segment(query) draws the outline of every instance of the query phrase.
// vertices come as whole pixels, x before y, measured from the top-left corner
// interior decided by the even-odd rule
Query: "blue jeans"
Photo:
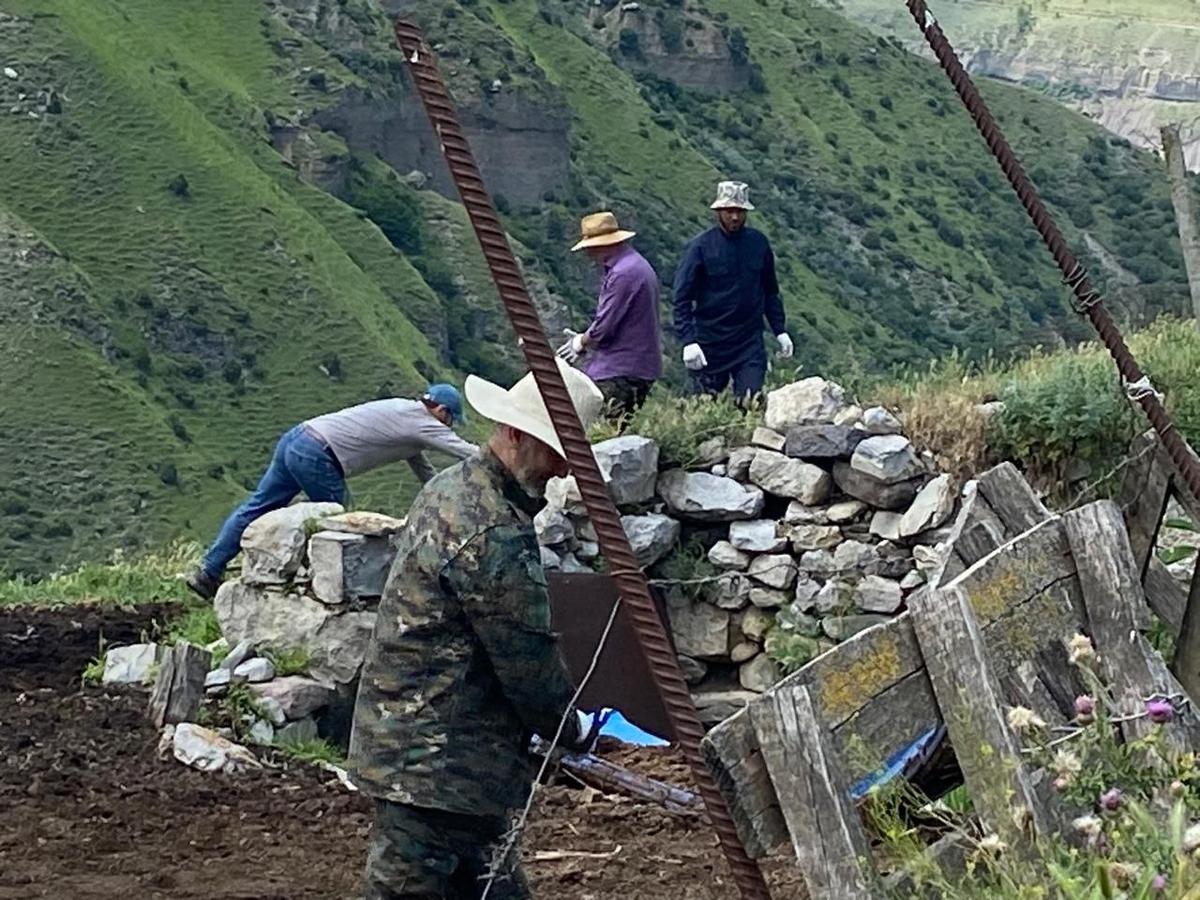
[[[755,354],[729,367],[719,370],[708,367],[692,374],[693,390],[697,393],[717,394],[724,390],[731,381],[736,402],[741,405],[761,392],[765,381],[767,362],[765,352],[761,355]]]
[[[344,476],[324,447],[299,425],[283,435],[276,445],[271,461],[252,495],[226,519],[216,540],[203,559],[202,568],[210,576],[219,578],[227,565],[239,552],[242,534],[251,523],[268,512],[286,507],[302,490],[312,502],[335,502],[345,504],[348,492]]]

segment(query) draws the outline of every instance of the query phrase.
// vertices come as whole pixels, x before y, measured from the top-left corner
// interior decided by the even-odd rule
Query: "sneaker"
[[[187,576],[186,581],[187,587],[205,600],[212,600],[221,584],[221,579],[209,574],[202,569],[198,568]]]

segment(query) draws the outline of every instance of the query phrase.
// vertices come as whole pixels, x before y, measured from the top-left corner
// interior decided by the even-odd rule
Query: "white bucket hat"
[[[734,181],[723,181],[717,185],[717,198],[710,206],[713,210],[732,208],[750,211],[755,209],[754,205],[749,202],[749,189],[746,183]]]
[[[465,381],[465,397],[479,415],[495,423],[510,426],[547,444],[561,456],[565,455],[533,376],[530,372],[507,390],[485,379],[470,374]],[[560,359],[555,359],[578,416],[585,430],[600,418],[605,402],[602,392],[589,377]]]

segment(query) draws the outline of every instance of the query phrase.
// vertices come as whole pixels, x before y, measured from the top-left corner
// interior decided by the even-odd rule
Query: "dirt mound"
[[[79,672],[96,653],[101,630],[109,642],[134,642],[163,611],[149,608],[136,613],[70,608],[52,612],[20,612],[0,614],[0,810],[0,899],[81,896],[92,898],[220,898],[297,900],[360,897],[359,879],[371,809],[365,797],[346,792],[331,775],[304,764],[227,776],[199,773],[156,755],[157,735],[143,717],[145,694],[79,688]],[[577,788],[554,786],[544,790],[531,822],[524,853],[537,896],[577,900],[588,898],[728,898],[736,895],[710,829],[701,821],[675,818],[653,806]],[[676,753],[607,744],[609,758],[659,778],[684,784],[687,767]],[[789,864],[769,866],[777,898],[802,897],[797,873]]]

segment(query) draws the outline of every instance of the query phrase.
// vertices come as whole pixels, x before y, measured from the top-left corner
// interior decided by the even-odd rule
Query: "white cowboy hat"
[[[750,211],[755,209],[754,205],[749,201],[749,189],[746,183],[734,181],[724,181],[717,184],[717,198],[709,207],[715,210],[731,208]]]
[[[565,455],[533,376],[530,372],[507,390],[491,382],[473,375],[468,376],[465,383],[466,399],[479,415],[495,423],[510,426],[547,444],[561,456]],[[600,418],[605,402],[602,392],[589,377],[560,359],[555,360],[580,420],[585,430]]]
[[[587,247],[612,245],[626,241],[635,236],[636,232],[620,229],[617,219],[612,212],[605,211],[585,216],[581,221],[581,239],[570,249],[574,252]]]

